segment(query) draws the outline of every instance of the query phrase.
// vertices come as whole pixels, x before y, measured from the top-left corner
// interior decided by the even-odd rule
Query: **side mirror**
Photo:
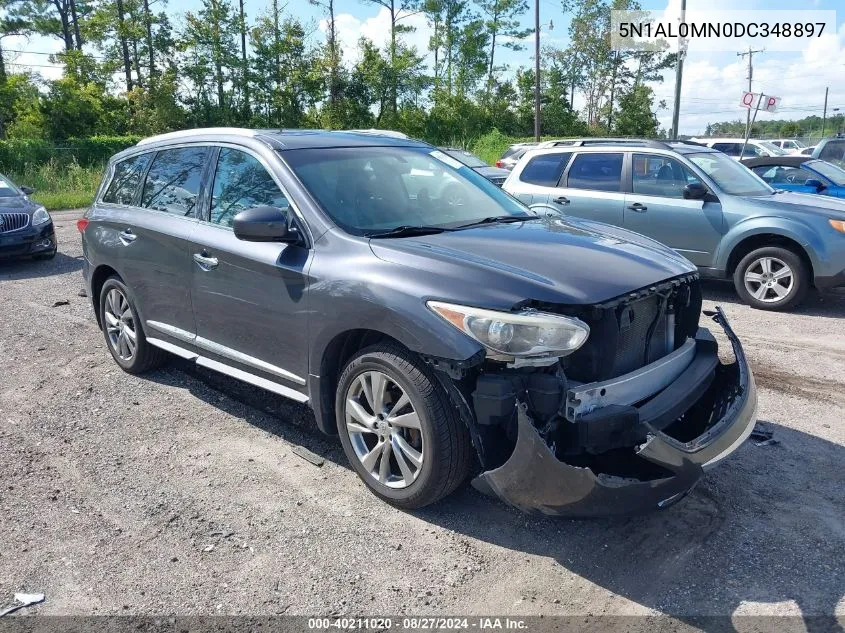
[[[233,218],[233,228],[236,238],[246,241],[261,242],[297,242],[300,238],[299,232],[292,226],[291,221],[290,210],[275,207],[263,206],[242,211]]]
[[[700,200],[705,198],[709,190],[702,184],[697,182],[686,184],[683,190],[683,199]]]
[[[811,178],[804,181],[804,186],[810,187],[814,187],[818,192],[826,188],[826,187],[820,180]]]
[[[30,195],[34,193],[36,191],[32,188],[27,186],[20,186],[19,188],[21,192],[25,194],[26,195]]]

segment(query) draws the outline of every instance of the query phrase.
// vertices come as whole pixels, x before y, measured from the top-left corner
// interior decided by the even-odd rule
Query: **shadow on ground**
[[[729,617],[744,603],[779,603],[794,600],[804,617],[808,633],[843,632],[833,613],[845,594],[845,505],[843,501],[845,448],[808,434],[775,424],[768,424],[779,444],[762,446],[747,442],[733,458],[709,474],[685,500],[665,511],[628,519],[576,521],[529,516],[479,494],[468,485],[434,507],[415,512],[417,517],[452,531],[511,550],[552,558],[566,569],[629,600],[697,624],[697,616],[723,616],[707,623],[706,630],[735,630]],[[195,396],[289,442],[306,447],[326,460],[349,467],[338,441],[319,434],[308,407],[178,360],[171,369],[148,374],[155,381],[186,386]],[[539,591],[549,592],[549,581],[539,576],[535,584]],[[532,587],[521,587],[522,593],[530,593]]]
[[[81,270],[83,265],[82,257],[71,257],[59,251],[52,260],[36,260],[30,257],[0,260],[0,280],[20,280],[60,275]],[[81,275],[79,281],[79,288],[84,284]]]

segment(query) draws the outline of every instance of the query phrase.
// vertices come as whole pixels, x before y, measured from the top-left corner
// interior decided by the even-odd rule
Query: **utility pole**
[[[748,51],[737,53],[737,56],[742,57],[748,56],[748,92],[752,92],[753,66],[753,55],[764,51],[765,49],[752,50],[750,45]],[[746,133],[745,137],[748,138],[750,134],[751,120],[751,111],[749,107],[747,115]]]
[[[674,139],[678,139],[679,117],[683,68],[683,60],[686,53],[686,43],[683,38],[678,38],[678,56],[676,64],[676,72],[674,98],[674,105],[670,138]],[[686,0],[681,0],[680,24],[685,23]]]
[[[535,104],[535,119],[534,123],[535,133],[535,141],[540,142],[540,27],[539,0],[535,0],[535,84],[534,88]]]
[[[828,102],[828,93],[829,89],[830,88],[826,87],[825,92],[823,115],[821,137],[824,138],[825,134],[826,115]]]

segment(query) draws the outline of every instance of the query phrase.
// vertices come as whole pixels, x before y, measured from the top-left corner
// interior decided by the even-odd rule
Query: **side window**
[[[576,156],[569,170],[567,186],[571,188],[586,189],[613,192],[621,191],[621,181],[623,157],[623,153],[583,153]]]
[[[692,172],[677,160],[664,156],[634,153],[633,158],[632,189],[633,193],[674,198],[683,198],[683,189],[688,184],[700,181]]]
[[[819,157],[820,159],[834,162],[840,166],[845,158],[845,140],[832,140],[826,142],[821,151]]]
[[[811,179],[819,180],[819,177],[799,167],[777,166],[761,166],[753,169],[753,171],[769,184],[773,185],[784,184],[794,184],[803,185],[806,180]]]
[[[721,151],[725,153],[730,156],[738,156],[741,150],[741,145],[734,143],[715,143],[711,146],[716,150]]]
[[[545,186],[556,186],[563,172],[571,157],[571,153],[552,153],[548,154],[540,155],[531,158],[523,169],[519,177],[520,181],[533,184]]]
[[[196,207],[200,186],[201,177],[208,151],[208,147],[190,147],[160,151],[156,154],[145,181],[141,203],[143,207],[187,217],[196,217]]]
[[[231,227],[234,216],[243,210],[261,206],[269,206],[287,208],[289,204],[286,198],[267,171],[259,161],[245,152],[228,148],[222,148],[218,158],[214,180],[210,213],[210,222]]]
[[[143,173],[150,159],[151,154],[143,154],[121,161],[114,166],[114,175],[105,193],[102,198],[102,202],[123,205],[128,205],[132,203]]]

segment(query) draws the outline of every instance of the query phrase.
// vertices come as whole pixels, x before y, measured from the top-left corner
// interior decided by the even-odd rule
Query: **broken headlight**
[[[560,357],[569,355],[583,345],[589,335],[589,326],[578,319],[530,310],[514,313],[503,312],[433,301],[428,301],[427,306],[444,319],[483,345],[497,356],[510,358],[543,357]]]

